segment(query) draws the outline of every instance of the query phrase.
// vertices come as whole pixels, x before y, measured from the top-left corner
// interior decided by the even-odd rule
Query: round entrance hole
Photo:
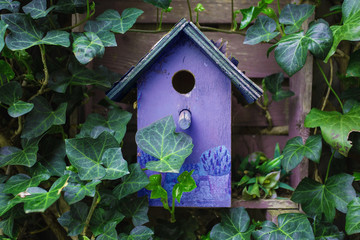
[[[195,84],[195,78],[193,74],[190,71],[186,70],[180,70],[173,75],[172,80],[172,84],[174,89],[178,92],[182,94],[184,94],[188,93],[194,88]]]

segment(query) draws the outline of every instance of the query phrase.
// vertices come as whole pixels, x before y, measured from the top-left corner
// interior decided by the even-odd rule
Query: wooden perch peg
[[[179,117],[178,123],[181,129],[185,130],[189,128],[191,124],[191,112],[189,110],[185,109],[180,112]]]

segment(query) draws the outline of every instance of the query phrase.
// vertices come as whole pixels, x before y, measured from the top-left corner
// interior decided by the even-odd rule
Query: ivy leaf
[[[175,132],[176,126],[171,115],[159,120],[140,130],[136,134],[136,142],[143,151],[160,160],[147,162],[146,167],[149,170],[159,172],[169,172],[178,173],[186,158],[191,154],[193,146],[191,137],[182,132],[178,133]]]
[[[65,143],[63,139],[56,138],[51,136],[46,136],[43,141],[40,142],[40,155],[44,158],[41,162],[44,167],[47,168],[51,175],[52,176],[56,176],[60,177],[64,175],[64,172],[66,167],[65,158],[66,154],[65,147]]]
[[[288,140],[283,150],[284,157],[281,162],[283,169],[288,172],[295,168],[302,160],[305,156],[314,162],[319,163],[321,154],[322,146],[322,139],[320,135],[313,136],[309,136],[304,145],[302,138],[298,136]]]
[[[19,100],[22,96],[22,89],[20,84],[16,81],[12,81],[8,83],[1,86],[0,87],[0,102],[4,103],[11,106],[13,104]]]
[[[101,40],[95,33],[89,32],[85,32],[83,33],[72,33],[73,39],[74,37],[73,47],[73,51],[77,60],[82,64],[86,64],[93,60],[93,58],[98,56],[102,57],[105,51],[105,49],[103,44]]]
[[[319,216],[323,213],[325,217],[328,222],[332,222],[335,216],[335,208],[341,212],[346,213],[348,204],[355,196],[355,191],[352,186],[353,176],[343,173],[341,174],[335,175],[329,178],[325,184],[320,183],[308,178],[303,179],[298,186],[292,196],[291,200],[297,203],[301,203],[302,209],[310,216]]]
[[[75,13],[80,13],[87,9],[86,8],[87,3],[86,0],[59,0],[55,6],[56,11],[62,13],[68,14]]]
[[[102,208],[96,208],[93,215],[91,219],[90,226],[91,230],[96,237],[102,233],[103,233],[104,226],[110,222],[114,222],[119,223],[123,220],[125,216],[117,210],[112,209],[106,210]]]
[[[0,20],[0,53],[5,45],[4,37],[6,32],[6,30],[8,26],[4,21]]]
[[[85,226],[85,222],[88,214],[88,207],[85,203],[81,202],[76,203],[70,206],[70,211],[65,212],[62,216],[58,218],[58,222],[59,222],[61,226],[68,228],[68,236],[76,236],[82,233],[82,229],[83,230]]]
[[[186,192],[190,192],[196,188],[197,187],[195,181],[191,175],[193,174],[194,170],[190,171],[192,172],[185,171],[179,175],[177,179],[178,181],[179,182],[175,184],[173,188],[172,193],[173,198],[176,198],[179,204],[183,193]]]
[[[309,40],[309,51],[316,57],[320,59],[325,59],[332,45],[333,41],[333,36],[328,23],[322,19],[313,22],[309,24],[309,28],[306,34],[306,36]]]
[[[259,16],[258,17],[253,25],[247,30],[246,35],[244,42],[244,44],[254,45],[263,41],[268,42],[279,34],[279,32],[274,30],[276,30],[276,24],[274,20],[266,16]]]
[[[19,11],[20,7],[20,3],[19,1],[7,0],[0,0],[0,10],[1,10],[5,9],[15,13]]]
[[[149,3],[159,8],[166,9],[169,7],[172,0],[144,0],[144,2]]]
[[[167,192],[161,185],[162,174],[154,174],[148,177],[150,182],[146,187],[146,189],[151,191],[150,199],[155,199],[159,198],[166,203],[168,199]]]
[[[15,76],[15,75],[14,71],[13,71],[11,66],[6,62],[4,60],[0,60],[0,85],[4,85],[6,82],[10,82]],[[0,52],[1,50],[1,41],[4,39],[0,39]],[[1,23],[2,21],[0,19],[0,26],[1,28]],[[6,30],[5,28],[4,32]],[[1,34],[0,36],[1,38]]]
[[[139,226],[149,222],[148,215],[148,210],[149,206],[147,197],[141,197],[143,198],[135,197],[132,198],[130,197],[126,198],[121,201],[120,202],[118,210],[128,218],[132,218],[132,222],[135,226]]]
[[[267,89],[271,94],[272,92],[272,100],[277,101],[279,101],[292,96],[295,94],[291,91],[288,91],[284,90],[281,88],[281,84],[284,80],[284,76],[283,73],[278,73],[265,77],[265,85]]]
[[[55,6],[51,6],[48,10],[47,8],[46,10],[47,6],[46,0],[34,0],[32,1],[23,7],[23,11],[27,14],[31,14],[29,15],[34,19],[38,19],[47,16],[48,13],[55,8]]]
[[[318,240],[343,240],[345,236],[346,235],[342,232],[340,232],[336,225],[334,225],[324,222],[315,221],[314,228],[315,239]]]
[[[345,230],[348,235],[350,235],[355,234],[360,232],[360,198],[354,198],[348,205],[348,212],[346,215],[346,219]]]
[[[360,70],[358,66],[359,66],[360,62],[360,50],[358,50],[354,52],[350,55],[350,59],[346,72],[346,76],[349,77],[360,77]],[[1,51],[1,46],[0,49]]]
[[[136,226],[130,233],[130,235],[128,235],[123,233],[119,234],[119,240],[145,240],[152,239],[152,237],[154,233],[151,229],[145,226]]]
[[[33,109],[34,105],[33,103],[24,102],[20,100],[16,102],[8,108],[8,113],[11,117],[15,118],[19,117],[28,113]]]
[[[55,181],[51,187],[48,192],[41,188],[37,187],[31,187],[27,189],[24,193],[24,198],[18,197],[14,199],[16,203],[24,202],[24,207],[25,213],[39,212],[43,212],[55,202],[59,199],[62,189],[66,186],[69,175],[64,175]]]
[[[349,151],[351,147],[351,143],[347,139],[349,134],[353,131],[360,131],[360,106],[355,106],[348,112],[344,114],[334,111],[329,112],[321,111],[315,108],[313,108],[307,116],[304,123],[305,127],[311,128],[320,127],[322,135],[325,141],[342,154],[342,155],[347,156]]]
[[[9,217],[5,218],[4,217],[0,218],[3,220],[0,223],[0,229],[1,229],[3,234],[2,235],[4,234],[8,236],[13,239],[14,237],[13,231],[14,223],[14,217],[12,213],[10,213]],[[6,239],[5,237],[4,239]],[[7,239],[9,239],[8,237]]]
[[[242,12],[243,17],[240,23],[239,31],[240,30],[241,30],[248,26],[261,12],[262,10],[262,8],[254,6],[252,6],[246,9],[240,9],[241,14]]]
[[[110,31],[112,27],[110,21],[95,21],[91,20],[87,22],[84,28],[85,32],[92,32],[96,34],[100,39],[105,47],[112,47],[117,46],[116,40],[115,38],[115,34],[111,32]]]
[[[25,122],[23,131],[21,137],[24,138],[34,138],[39,136],[48,130],[51,126],[56,125],[61,125],[65,123],[66,119],[66,115],[67,103],[60,104],[58,108],[54,112],[50,107],[47,100],[43,96],[39,96],[33,99],[34,109],[28,114]]]
[[[1,16],[2,20],[8,25],[8,28],[11,32],[7,36],[5,40],[8,48],[14,51],[26,49],[36,45],[46,44],[51,45],[57,45],[66,47],[70,46],[69,33],[62,31],[55,30],[47,32],[44,38],[44,32],[40,30],[30,16],[20,13],[15,14],[6,14]]]
[[[106,10],[106,11],[97,17],[96,20],[103,21],[107,21],[111,23],[111,31],[117,33],[121,33],[123,34],[129,30],[133,25],[136,21],[137,19],[143,12],[142,10],[135,8],[127,8],[122,12],[121,17],[118,11],[111,9]]]
[[[285,28],[285,33],[288,34],[294,33],[300,29],[303,22],[313,14],[315,9],[315,6],[306,4],[294,5],[296,4],[288,4],[283,8],[279,17],[279,22],[286,25],[290,25]]]
[[[125,175],[129,174],[127,163],[127,162],[123,157],[121,150],[121,148],[110,148],[105,151],[102,160],[103,165],[106,167],[106,174],[104,178],[102,179],[113,180],[114,180],[124,176]]]
[[[95,139],[87,137],[78,139],[65,139],[66,148],[66,152],[71,164],[75,166],[78,170],[80,179],[83,180],[88,180],[99,179],[103,178],[106,174],[106,170],[101,163],[104,152],[108,149],[118,147],[118,144],[114,137],[108,132],[103,132],[99,137]]]
[[[96,114],[92,114],[88,115],[86,121],[83,125],[80,132],[76,137],[80,137],[91,136],[94,128],[100,126],[105,128],[108,132],[113,133],[119,144],[122,140],[126,132],[126,125],[131,120],[132,114],[126,111],[122,110],[118,108],[114,108],[109,111],[107,119],[105,119],[102,115]]]
[[[8,165],[20,165],[24,166],[31,167],[36,163],[37,157],[38,145],[38,141],[34,140],[30,141],[22,141],[22,145],[23,149],[20,149],[16,147],[11,146],[7,146],[0,149],[0,167]]]
[[[250,224],[250,218],[244,207],[240,207],[238,208],[232,208],[229,210],[224,210],[221,215],[221,223],[215,225],[212,229],[210,233],[210,238],[214,240],[224,240],[222,239],[235,240],[239,239],[250,240],[251,238],[251,232],[255,229],[252,227],[249,228]]]
[[[143,188],[147,185],[149,184],[149,180],[147,176],[141,169],[140,164],[136,163],[134,164],[129,165],[129,168],[130,174],[123,177],[122,179],[122,183],[115,187],[114,191],[113,192],[116,197],[120,200],[126,196],[136,192]]]
[[[283,240],[291,240],[304,239],[313,240],[315,239],[313,233],[311,226],[308,220],[306,215],[298,213],[288,213],[284,214],[280,214],[278,217],[278,227],[275,223],[268,221],[264,221],[262,224],[262,229],[253,232],[253,237],[258,240],[266,240],[270,239]]]
[[[65,192],[64,197],[67,203],[70,205],[80,201],[86,197],[84,196],[94,197],[96,192],[96,186],[102,181],[98,180],[93,180],[89,182],[83,181],[79,178],[77,174],[69,171],[69,173],[70,177],[67,185],[64,189],[63,191]]]
[[[343,25],[334,25],[330,27],[333,33],[334,39],[332,46],[325,60],[327,62],[330,57],[334,54],[339,44],[342,40],[355,41],[360,41],[360,28],[358,23],[360,22],[360,7],[357,1],[348,0],[344,0],[342,7],[342,13]]]
[[[118,240],[116,228],[117,222],[108,222],[103,228],[103,233],[96,238],[96,240]]]
[[[12,195],[4,193],[3,190],[5,186],[5,184],[0,184],[0,216],[2,216],[4,214],[18,203],[14,202],[14,197]]]

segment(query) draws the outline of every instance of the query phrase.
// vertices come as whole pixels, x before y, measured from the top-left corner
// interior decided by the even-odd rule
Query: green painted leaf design
[[[27,14],[31,14],[29,15],[34,19],[38,19],[47,16],[47,15],[51,10],[55,8],[55,6],[53,6],[48,9],[47,8],[47,4],[46,0],[34,0],[32,1],[23,7],[23,11]]]
[[[151,161],[147,162],[146,167],[149,170],[159,172],[169,172],[178,173],[185,159],[191,154],[193,146],[191,137],[182,132],[178,133],[175,132],[176,126],[171,115],[159,120],[140,130],[136,134],[136,142],[141,149],[146,153],[160,160],[158,161]]]
[[[114,33],[110,32],[112,26],[110,21],[95,21],[91,20],[87,22],[84,28],[85,32],[92,32],[96,34],[100,39],[105,47],[112,47],[117,46],[115,35]]]
[[[106,11],[97,17],[96,20],[105,21],[110,22],[112,27],[111,26],[111,31],[117,33],[121,33],[123,34],[129,30],[133,25],[136,21],[137,19],[143,12],[142,10],[135,8],[128,8],[123,11],[121,15],[120,15],[118,11],[111,9],[106,10]]]
[[[81,13],[86,10],[86,4],[87,6],[86,0],[59,0],[55,6],[56,11],[62,13],[68,14],[75,13]]]
[[[130,235],[125,234],[123,233],[119,234],[119,240],[147,240],[152,239],[152,237],[154,233],[151,229],[145,226],[136,226],[130,233]]]
[[[294,94],[292,91],[288,90],[289,91],[282,89],[281,85],[284,80],[284,76],[283,73],[277,73],[269,76],[265,77],[264,82],[265,80],[265,85],[267,89],[271,94],[272,92],[272,100],[277,101],[283,100],[284,99],[293,96]]]
[[[346,213],[348,204],[355,196],[355,191],[352,186],[353,176],[343,173],[341,174],[335,175],[329,178],[325,184],[320,183],[308,178],[303,179],[298,186],[292,196],[291,200],[298,203],[301,203],[302,209],[310,216],[319,216],[323,213],[327,221],[332,222],[335,216],[335,208],[341,212]]]
[[[280,214],[278,217],[278,227],[275,223],[268,221],[262,222],[262,229],[253,232],[253,237],[257,240],[268,240],[272,239],[281,240],[295,240],[302,239],[313,240],[315,239],[313,233],[310,223],[308,220],[306,215],[298,213],[288,213],[284,214]]]
[[[355,233],[360,233],[360,198],[354,198],[348,205],[348,211],[346,215],[346,219],[345,230],[348,235],[357,234]]]
[[[106,167],[106,174],[104,178],[102,179],[107,180],[114,180],[124,176],[130,173],[128,170],[128,165],[126,160],[124,160],[121,150],[121,148],[110,148],[105,151],[102,160],[103,165]]]
[[[337,47],[342,40],[355,41],[360,41],[360,29],[359,25],[360,19],[360,4],[356,1],[348,0],[344,0],[342,7],[342,15],[343,25],[334,25],[330,27],[333,33],[334,39],[332,46],[325,60],[326,62],[335,52]]]
[[[288,140],[283,150],[284,157],[281,162],[283,169],[288,172],[295,168],[302,160],[305,157],[319,164],[321,154],[322,146],[322,140],[321,135],[316,135],[314,136],[309,136],[304,145],[302,138],[298,136]]]
[[[320,127],[322,135],[325,141],[329,144],[335,149],[339,151],[342,155],[347,156],[350,149],[352,145],[350,141],[348,141],[348,136],[351,132],[356,131],[360,131],[360,106],[355,106],[348,112],[344,114],[334,111],[329,112],[321,111],[315,108],[313,108],[307,116],[304,123],[305,127],[311,128]]]
[[[65,212],[62,216],[58,218],[58,222],[59,222],[61,226],[68,228],[68,236],[76,236],[82,233],[83,228],[84,230],[86,218],[87,217],[89,208],[86,204],[82,202],[78,202],[70,206],[70,211]]]
[[[20,116],[24,115],[28,113],[33,109],[34,105],[33,103],[24,102],[20,100],[16,102],[8,108],[8,113],[11,117],[16,118]]]
[[[148,215],[148,210],[149,206],[147,197],[140,197],[142,198],[136,197],[130,197],[123,199],[120,201],[118,210],[128,218],[131,218],[134,225],[135,226],[139,226],[149,222]]]
[[[39,29],[36,25],[36,23],[32,20],[30,16],[20,13],[15,14],[8,14],[2,15],[2,19],[7,25],[8,23],[8,28],[11,32],[7,36],[5,40],[8,48],[12,50],[21,50],[29,48],[33,46],[43,44],[54,45],[58,45],[66,47],[70,46],[69,33],[63,31],[59,31],[55,30],[47,32],[46,36],[44,38],[44,32]]]
[[[0,167],[8,165],[20,165],[24,166],[31,167],[36,163],[37,157],[38,146],[38,142],[37,140],[34,140],[30,141],[23,141],[22,145],[23,149],[21,149],[11,146],[7,146],[0,149]]]
[[[83,181],[79,178],[77,174],[69,171],[65,173],[70,175],[70,177],[67,186],[65,187],[63,191],[65,192],[64,197],[68,204],[70,205],[80,201],[86,197],[84,196],[94,197],[96,192],[96,186],[102,181],[98,180],[93,180],[89,182]]]
[[[306,4],[302,4],[298,5],[294,4],[288,4],[283,8],[279,17],[279,22],[283,24],[288,25],[290,25],[285,28],[285,33],[288,34],[294,33],[300,29],[303,22],[313,14],[315,9],[315,6]]]
[[[147,176],[141,169],[140,164],[136,163],[134,164],[129,165],[129,168],[130,174],[125,176],[122,178],[123,182],[117,186],[115,188],[113,192],[114,194],[119,200],[130,194],[134,193],[145,187],[145,186],[149,184],[149,180]]]
[[[276,30],[276,22],[272,19],[266,16],[259,16],[258,17],[253,25],[247,30],[246,35],[244,42],[244,44],[254,45],[263,41],[268,42],[279,34],[279,32],[274,30]]]
[[[73,47],[73,51],[77,60],[82,64],[86,64],[93,60],[93,58],[98,56],[102,57],[105,51],[105,49],[103,44],[99,37],[94,33],[90,32],[85,32],[83,33],[72,33],[73,39],[74,37]]]
[[[315,221],[313,229],[314,229],[315,239],[318,240],[342,240],[345,238],[345,234],[342,232],[340,232],[336,225],[333,225],[325,222],[321,222]]]
[[[1,10],[5,9],[11,11],[9,12],[14,12],[14,13],[19,11],[20,7],[20,3],[19,1],[7,0],[0,0],[0,10]]]
[[[5,84],[11,80],[15,77],[15,75],[14,71],[13,71],[11,66],[6,62],[4,60],[0,60],[0,86],[1,86]],[[1,44],[1,39],[0,41],[0,46]],[[1,22],[0,20],[0,24],[1,26]],[[1,48],[1,45],[0,47]],[[0,50],[1,52],[1,49]]]
[[[159,8],[166,9],[169,7],[172,0],[145,0],[143,1],[151,4]]]
[[[24,202],[24,207],[25,213],[39,212],[43,212],[49,207],[56,201],[58,200],[61,194],[62,189],[66,186],[69,175],[64,175],[55,181],[51,187],[48,192],[43,189],[36,187],[32,187],[27,189],[24,193],[24,198],[18,197],[13,200],[17,203]]]
[[[354,52],[350,55],[350,59],[346,72],[346,76],[349,77],[360,77],[360,68],[358,67],[360,64],[360,50],[358,50]]]
[[[51,126],[56,125],[61,125],[65,123],[66,119],[66,115],[67,103],[63,103],[59,105],[57,109],[54,112],[49,105],[47,100],[43,96],[39,96],[33,99],[34,109],[28,114],[25,122],[23,131],[21,137],[24,138],[34,138],[39,136],[48,130]]]
[[[240,23],[240,25],[239,29],[241,30],[248,26],[261,12],[262,10],[262,8],[254,6],[252,6],[246,9],[240,9],[241,14],[242,12],[243,17]]]
[[[125,216],[117,210],[115,209],[108,209],[106,210],[102,208],[97,207],[95,210],[90,223],[90,228],[94,235],[97,236],[103,233],[104,226],[110,222],[114,222],[119,223],[123,220]]]
[[[0,20],[0,53],[5,45],[4,37],[6,32],[6,30],[8,26],[4,21]]]
[[[118,144],[114,137],[108,132],[103,132],[99,137],[95,139],[88,137],[77,139],[65,139],[66,148],[66,152],[71,164],[75,166],[78,170],[80,179],[83,180],[88,180],[99,179],[103,178],[106,174],[106,170],[102,165],[102,160],[104,152],[108,149],[118,147]]]
[[[96,240],[118,240],[116,228],[117,222],[108,222],[103,228],[103,233],[96,238]]]
[[[186,192],[190,192],[196,188],[197,186],[195,182],[195,181],[191,175],[193,174],[194,170],[190,171],[192,172],[185,171],[179,175],[177,179],[178,181],[179,182],[175,184],[172,191],[172,197],[175,198],[180,203],[181,198],[183,193]]]
[[[39,152],[42,158],[41,162],[44,167],[47,168],[51,175],[52,176],[56,176],[60,177],[64,175],[64,172],[66,167],[65,158],[66,154],[65,147],[65,143],[63,139],[56,138],[52,136],[45,136],[44,140],[40,142],[40,148]]]
[[[112,133],[118,142],[120,144],[126,132],[126,125],[131,120],[132,114],[126,111],[122,110],[118,108],[114,108],[109,111],[107,119],[102,116],[103,115],[97,114],[92,114],[88,115],[86,121],[83,125],[80,132],[76,137],[97,137],[92,134],[95,127],[103,127],[102,129],[111,133]]]
[[[223,210],[221,216],[221,223],[215,225],[212,229],[210,233],[210,238],[214,240],[225,240],[223,239],[234,240],[240,239],[247,240],[251,240],[251,232],[253,231],[253,227],[249,228],[250,224],[250,218],[244,207],[240,207],[238,208],[232,208],[228,210]]]

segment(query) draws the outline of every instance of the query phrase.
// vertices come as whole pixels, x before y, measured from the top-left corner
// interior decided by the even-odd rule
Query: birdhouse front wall
[[[231,207],[231,82],[220,70],[215,62],[208,58],[194,42],[185,35],[180,35],[179,39],[165,49],[147,71],[143,73],[137,83],[138,89],[138,97],[137,101],[138,111],[137,118],[138,130],[168,115],[172,115],[177,127],[177,132],[184,132],[192,137],[194,146],[192,154],[186,160],[180,172],[195,170],[192,176],[195,180],[197,188],[189,193],[184,193],[180,204],[176,202],[176,206],[199,207]],[[173,87],[173,76],[180,71],[185,71],[192,74],[195,80],[194,88],[189,93],[180,93]],[[168,192],[170,197],[173,186],[177,181],[178,173],[163,173],[162,178],[162,185]],[[178,125],[179,113],[186,108],[191,112],[191,126],[183,131]],[[138,149],[138,161],[143,168],[151,157]],[[162,206],[159,199],[150,199],[150,206]],[[148,190],[143,190],[143,194],[149,194]],[[147,171],[148,176],[155,173]],[[185,86],[189,83],[184,81]]]

